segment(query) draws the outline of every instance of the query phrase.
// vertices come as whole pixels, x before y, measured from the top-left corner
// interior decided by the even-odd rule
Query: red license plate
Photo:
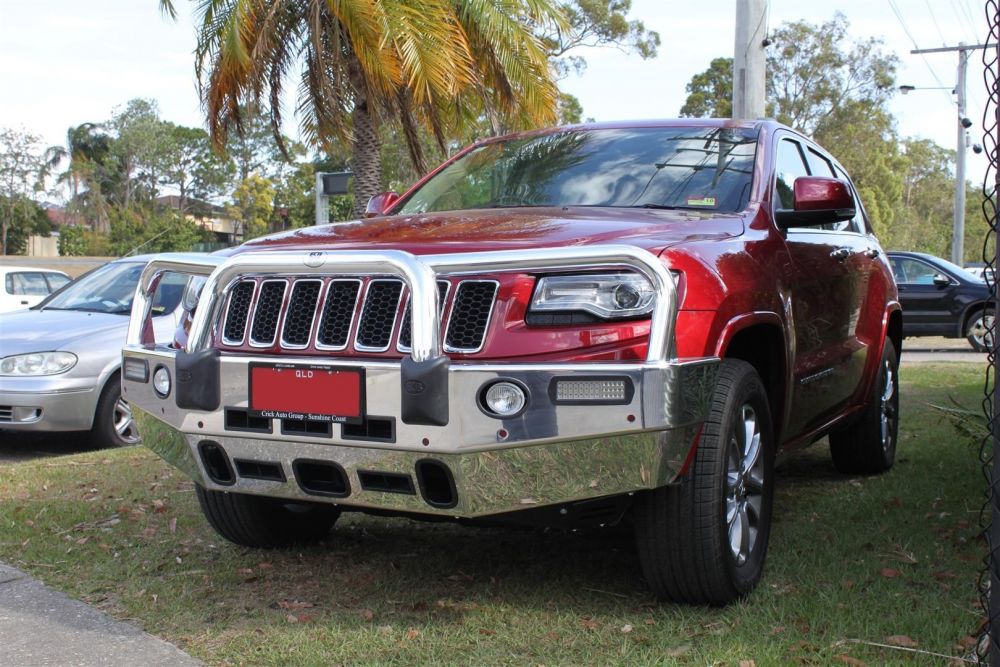
[[[305,419],[340,422],[361,420],[364,413],[364,369],[346,369],[307,365],[263,364],[251,364],[249,368],[249,406],[251,416],[275,418]]]

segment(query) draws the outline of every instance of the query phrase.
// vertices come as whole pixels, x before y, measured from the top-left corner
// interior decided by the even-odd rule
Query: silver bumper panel
[[[255,253],[230,258],[170,256],[150,262],[139,283],[124,357],[145,359],[150,370],[164,365],[175,379],[178,351],[150,344],[144,337],[149,315],[149,296],[163,271],[208,275],[185,351],[190,355],[208,347],[218,328],[226,291],[240,276],[366,273],[395,275],[406,282],[412,294],[412,357],[403,364],[312,356],[221,356],[219,360],[219,407],[211,410],[179,410],[172,395],[160,399],[150,383],[124,379],[123,393],[133,406],[145,444],[207,488],[295,499],[325,500],[306,493],[295,478],[295,460],[334,462],[346,473],[351,492],[344,497],[326,500],[349,506],[472,517],[652,488],[672,482],[683,467],[709,408],[717,377],[718,358],[678,360],[672,358],[676,295],[673,279],[657,257],[628,245],[416,257],[404,252]],[[407,362],[429,363],[442,358],[437,321],[437,276],[515,270],[593,269],[618,266],[643,273],[656,289],[647,360],[634,364],[519,364],[453,363],[445,366],[448,417],[443,424],[406,423],[405,384]],[[247,381],[249,363],[278,361],[331,367],[364,367],[365,414],[394,420],[394,437],[388,442],[361,442],[344,434],[337,423],[325,434],[282,433],[283,419],[270,419],[270,431],[250,433],[227,427],[226,411],[248,408]],[[358,471],[414,476],[418,462],[429,458],[445,465],[454,479],[456,503],[447,509],[432,505],[420,493],[392,493],[363,489]],[[627,378],[633,390],[626,404],[558,404],[549,392],[554,379],[594,378]],[[280,465],[281,480],[263,480],[235,475],[234,484],[220,485],[213,482],[199,453],[199,444],[213,441],[231,458]],[[513,379],[528,390],[528,407],[515,418],[499,419],[482,412],[477,399],[485,385],[500,379]]]

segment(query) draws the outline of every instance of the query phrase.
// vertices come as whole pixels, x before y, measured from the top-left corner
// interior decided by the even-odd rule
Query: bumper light
[[[169,372],[165,366],[158,366],[154,372],[153,377],[153,389],[160,398],[165,398],[170,395],[171,385],[171,380]]]
[[[126,379],[133,381],[144,383],[148,382],[149,376],[148,364],[146,360],[129,357],[123,361],[123,374]]]
[[[515,416],[523,410],[527,401],[526,393],[520,386],[512,382],[502,381],[490,385],[482,395],[482,408],[491,416],[507,418]]]
[[[635,390],[630,379],[618,377],[616,378],[554,379],[550,389],[551,397],[556,404],[627,404],[631,402]]]

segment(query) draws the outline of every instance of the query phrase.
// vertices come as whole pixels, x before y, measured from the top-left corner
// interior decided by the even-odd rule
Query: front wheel
[[[990,331],[994,325],[994,311],[991,309],[985,309],[971,315],[967,325],[965,334],[968,341],[972,348],[979,352],[988,352],[992,346],[992,340]]]
[[[695,458],[690,469],[678,484],[647,491],[638,498],[635,510],[637,546],[643,573],[653,592],[662,599],[693,604],[724,605],[748,594],[761,578],[766,554],[773,506],[773,470],[775,445],[767,395],[755,369],[744,361],[723,360],[710,414],[703,426]]]
[[[242,546],[257,548],[276,548],[319,541],[328,534],[340,514],[340,510],[334,506],[320,503],[294,502],[281,499],[230,492],[208,490],[196,484],[196,493],[202,512],[215,531],[229,541]]]
[[[138,444],[141,439],[129,405],[121,396],[121,385],[120,376],[116,373],[107,382],[98,401],[90,437],[92,445],[96,447],[124,447]]]

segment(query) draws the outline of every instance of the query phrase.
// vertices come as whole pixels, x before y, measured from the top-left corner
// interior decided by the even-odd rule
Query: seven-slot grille
[[[253,347],[270,347],[278,344],[285,349],[344,350],[351,346],[358,352],[383,352],[388,350],[396,333],[396,350],[408,352],[412,343],[411,306],[402,281],[394,278],[304,278],[243,278],[230,289],[222,327],[222,345],[238,347],[248,343]],[[444,329],[444,345],[447,352],[472,353],[482,350],[498,289],[498,282],[491,280],[465,280],[458,282],[448,320]],[[450,312],[445,308],[451,285],[449,281],[442,280],[437,282],[441,314]]]

